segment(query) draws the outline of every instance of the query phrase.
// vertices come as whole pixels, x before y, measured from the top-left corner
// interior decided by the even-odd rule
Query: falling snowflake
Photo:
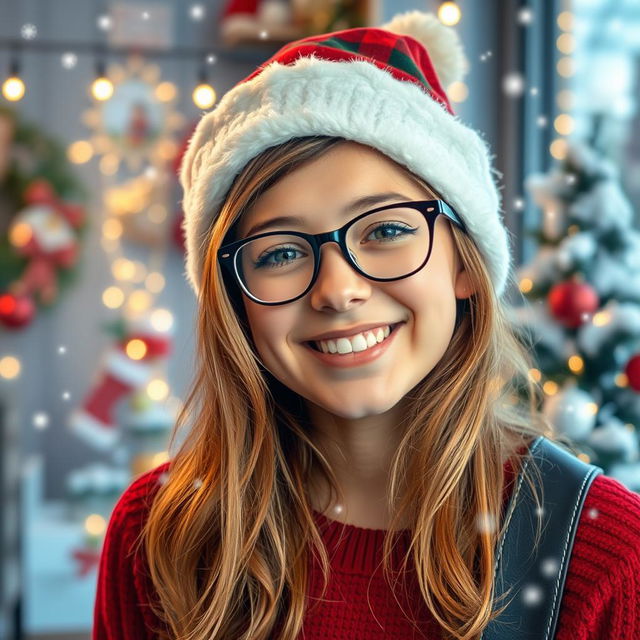
[[[502,84],[504,92],[511,97],[517,97],[523,94],[524,88],[524,79],[520,73],[512,72],[505,76]]]
[[[202,4],[193,4],[189,10],[189,14],[192,20],[197,21],[202,20],[205,14],[205,10]]]
[[[62,355],[66,354],[67,351],[67,347],[64,345],[60,345],[58,348],[58,353]]]
[[[194,487],[196,490],[201,488],[203,484],[203,481],[199,478],[194,481]]]
[[[545,509],[542,507],[536,507],[536,514],[538,517],[539,518],[543,518],[545,514]]]
[[[537,87],[531,87],[529,92],[530,94],[530,95],[534,96],[538,95],[539,91]]]
[[[47,413],[43,412],[38,412],[33,415],[33,424],[36,429],[42,430],[46,428],[49,424],[49,417]]]
[[[71,397],[71,395],[69,391],[64,391],[62,394],[62,399],[66,401],[68,401]]]
[[[588,511],[588,514],[590,518],[595,519],[599,516],[599,511],[595,508],[593,508]]]
[[[144,173],[146,177],[150,180],[153,180],[157,178],[158,174],[158,172],[156,168],[152,166],[147,166],[144,172]]]
[[[525,25],[529,25],[533,21],[534,15],[532,10],[528,7],[522,7],[518,12],[517,19],[520,24]]]
[[[143,11],[141,15],[141,16],[143,20],[149,20],[150,16],[150,13],[147,11]]]
[[[517,210],[523,210],[525,206],[525,202],[524,199],[520,198],[516,198],[514,201],[514,208]]]
[[[565,176],[566,183],[569,185],[572,185],[576,183],[577,178],[575,174],[570,173]]]
[[[209,64],[215,64],[216,60],[217,62],[217,57],[213,54],[209,54],[206,58],[206,62]]]
[[[158,476],[158,483],[162,485],[163,485],[167,482],[169,478],[169,474],[166,472],[164,472]]]
[[[66,69],[70,69],[74,68],[77,64],[77,55],[72,52],[65,52],[61,57],[61,63],[62,67]]]
[[[558,573],[559,569],[559,565],[557,560],[553,558],[548,558],[543,561],[541,566],[541,570],[544,576],[551,578],[555,577]]]
[[[522,591],[522,598],[525,604],[529,606],[535,606],[541,603],[544,595],[542,590],[539,586],[535,585],[527,585]]]
[[[112,26],[112,18],[108,15],[104,14],[97,17],[97,22],[98,28],[104,31],[109,30]]]
[[[541,115],[539,117],[538,115],[536,122],[539,127],[543,128],[547,126],[548,122],[547,116]]]
[[[268,38],[268,33],[266,30],[262,30],[259,34],[260,39],[264,39],[263,40]]]
[[[21,36],[26,40],[32,40],[36,38],[37,34],[37,28],[34,24],[30,23],[25,23],[21,28]]]

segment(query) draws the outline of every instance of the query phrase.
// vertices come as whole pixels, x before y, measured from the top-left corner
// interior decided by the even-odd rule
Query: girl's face
[[[453,332],[456,314],[456,298],[467,297],[471,292],[466,273],[459,268],[448,220],[441,214],[436,221],[432,253],[426,266],[413,275],[397,281],[377,282],[361,276],[344,259],[337,244],[329,243],[322,246],[320,271],[313,288],[299,300],[278,306],[264,306],[243,296],[251,334],[262,362],[277,379],[311,403],[333,415],[348,419],[357,419],[385,413],[391,409],[434,368],[447,348]],[[253,226],[279,216],[297,216],[305,221],[301,226],[277,225],[263,230],[295,230],[318,233],[335,229],[366,210],[392,203],[433,198],[398,165],[377,151],[354,142],[345,142],[286,176],[261,195],[239,224],[239,238],[247,237]],[[307,343],[313,336],[366,325],[383,326],[401,323],[380,346],[387,344],[378,356],[355,366],[342,366],[322,361]],[[366,208],[349,211],[346,217],[340,213],[351,200],[388,192],[400,194]],[[336,358],[354,358],[350,353]]]

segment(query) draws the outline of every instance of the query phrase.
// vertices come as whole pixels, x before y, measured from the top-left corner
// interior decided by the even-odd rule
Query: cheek
[[[245,307],[250,333],[258,355],[265,361],[270,359],[270,354],[275,352],[285,344],[292,321],[287,310],[264,306],[247,300]]]

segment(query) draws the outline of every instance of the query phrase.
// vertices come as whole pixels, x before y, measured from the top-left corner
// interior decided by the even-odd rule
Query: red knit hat
[[[181,167],[181,182],[184,190],[185,232],[187,248],[187,275],[197,293],[210,231],[233,180],[249,161],[268,148],[297,137],[320,135],[337,136],[373,147],[427,181],[457,211],[484,256],[498,296],[503,293],[511,265],[507,231],[500,218],[498,190],[494,184],[487,145],[478,133],[461,122],[453,111],[443,87],[462,78],[468,66],[456,31],[442,25],[434,15],[417,11],[401,14],[380,28],[356,28],[305,38],[288,44],[228,92],[213,111],[203,116],[191,139]]]

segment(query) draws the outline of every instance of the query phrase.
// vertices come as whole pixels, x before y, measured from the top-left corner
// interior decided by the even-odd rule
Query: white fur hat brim
[[[201,119],[190,141],[182,163],[180,178],[184,193],[187,277],[195,291],[199,292],[203,263],[211,229],[233,180],[249,161],[268,148],[296,137],[316,135],[338,136],[373,147],[424,179],[458,212],[485,259],[498,297],[502,296],[512,264],[507,230],[501,219],[499,193],[493,178],[488,146],[480,136],[413,83],[397,80],[390,73],[362,60],[330,61],[311,56],[300,58],[290,65],[273,62],[250,80],[238,85],[224,95],[217,107]]]

